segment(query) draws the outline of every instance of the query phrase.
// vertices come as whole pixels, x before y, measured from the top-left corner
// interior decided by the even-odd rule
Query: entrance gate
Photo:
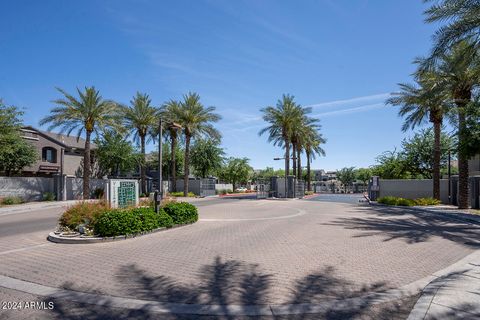
[[[269,197],[270,191],[270,183],[267,181],[262,180],[257,182],[257,186],[256,195],[257,199],[265,199]]]

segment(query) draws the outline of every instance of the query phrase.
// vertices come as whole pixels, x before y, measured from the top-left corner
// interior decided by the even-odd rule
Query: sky
[[[137,91],[148,93],[157,107],[169,99],[180,99],[188,92],[197,92],[205,106],[215,106],[222,119],[216,125],[223,135],[222,144],[228,156],[247,157],[254,168],[283,167],[283,163],[272,159],[283,155],[283,151],[267,142],[267,137],[258,135],[259,130],[267,125],[261,118],[260,108],[274,105],[283,94],[292,94],[300,105],[313,107],[312,115],[321,119],[323,136],[328,140],[324,147],[326,155],[313,161],[311,168],[333,170],[347,166],[364,167],[372,165],[381,152],[399,147],[402,139],[413,134],[401,132],[402,119],[397,116],[397,109],[384,103],[400,82],[410,82],[414,57],[428,54],[435,26],[424,24],[422,11],[428,6],[420,0],[306,0],[302,1],[270,0],[122,1],[118,0],[106,1],[19,0],[0,2],[0,96],[6,104],[21,107],[25,111],[24,122],[35,127],[54,105],[51,101],[61,97],[55,86],[74,94],[77,87],[95,86],[105,98],[127,104]],[[146,150],[154,150],[151,143]]]

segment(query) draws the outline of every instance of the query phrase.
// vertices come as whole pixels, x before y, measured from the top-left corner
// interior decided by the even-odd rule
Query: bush
[[[173,224],[173,219],[162,210],[158,214],[151,208],[135,208],[131,209],[115,209],[104,212],[96,221],[94,227],[95,233],[104,236],[116,236],[134,234],[162,227],[171,227]]]
[[[22,198],[18,197],[6,197],[1,200],[1,204],[5,205],[9,205],[20,204],[24,202],[24,200]]]
[[[386,197],[381,197],[377,199],[377,202],[382,204],[391,205],[396,205],[397,201],[397,198],[392,196],[384,196]]]
[[[104,195],[104,190],[101,188],[96,188],[93,193],[95,199],[103,199]]]
[[[442,202],[439,200],[434,198],[428,197],[430,198],[418,198],[413,201],[415,201],[415,205],[422,206],[438,205]]]
[[[182,192],[170,192],[169,195],[173,197],[183,197],[184,195],[184,193]],[[195,197],[195,194],[192,192],[188,192],[188,197]]]
[[[414,206],[415,204],[414,200],[402,198],[397,198],[396,205],[399,206]]]
[[[312,195],[315,193],[312,191],[305,191],[305,195]]]
[[[198,213],[197,208],[193,205],[189,203],[183,202],[177,203],[170,203],[164,206],[163,208],[168,215],[172,217],[174,224],[183,224],[196,222],[198,219]]]
[[[68,208],[62,215],[59,219],[60,225],[72,229],[76,230],[80,224],[84,224],[88,227],[92,227],[94,225],[97,218],[106,211],[109,210],[109,206],[103,202],[98,203],[86,202],[81,202]]]
[[[50,192],[45,192],[43,195],[43,201],[54,201],[56,197],[54,193]]]

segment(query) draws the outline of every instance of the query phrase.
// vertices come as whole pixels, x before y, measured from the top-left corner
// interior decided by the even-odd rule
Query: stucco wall
[[[8,197],[12,196],[16,197],[20,197],[26,201],[35,201],[42,200],[44,192],[54,192],[54,178],[38,177],[0,177],[0,198]]]
[[[63,173],[70,176],[76,176],[77,173],[81,166],[81,162],[83,158],[83,156],[79,154],[69,153],[65,152],[64,157],[64,171]]]
[[[380,197],[387,196],[391,196],[407,198],[414,199],[414,198],[431,197],[433,196],[433,183],[432,179],[422,179],[416,180],[410,179],[398,180],[394,180],[380,179],[379,183],[380,187],[379,195]],[[448,203],[448,179],[441,179],[440,184],[440,189],[441,201],[444,203]]]
[[[83,198],[83,179],[79,178],[67,177],[66,180],[66,200],[77,200]],[[95,189],[99,188],[104,190],[105,184],[105,180],[101,179],[90,179],[90,191],[93,196]]]

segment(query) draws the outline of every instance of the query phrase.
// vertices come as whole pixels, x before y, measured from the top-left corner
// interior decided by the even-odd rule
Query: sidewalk
[[[431,282],[422,290],[422,294],[412,310],[407,320],[460,319],[480,319],[480,247],[476,251],[448,268],[433,274],[436,278]],[[480,223],[480,215],[474,214],[472,210],[460,210],[453,206],[434,206],[430,207],[403,207],[409,209],[421,212],[447,216],[449,218],[477,224]]]
[[[437,278],[424,288],[421,296],[412,310],[407,320],[459,319],[480,319],[480,250],[477,251],[463,259],[441,272],[433,274]]]

